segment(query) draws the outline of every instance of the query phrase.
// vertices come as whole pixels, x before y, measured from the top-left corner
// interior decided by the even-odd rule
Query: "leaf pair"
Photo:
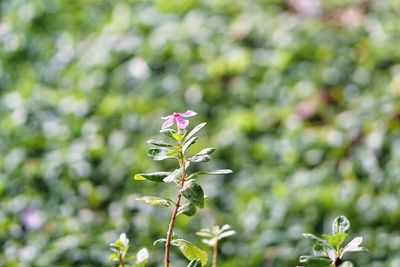
[[[199,236],[204,237],[204,239],[202,239],[202,242],[212,247],[220,240],[222,239],[236,234],[236,232],[235,231],[231,229],[230,225],[225,224],[221,227],[217,226],[213,226],[212,228],[201,229],[200,231],[196,233]]]
[[[334,221],[332,225],[332,235],[326,234],[322,235],[323,238],[316,237],[315,235],[307,233],[302,235],[314,243],[313,251],[315,256],[300,256],[300,262],[312,267],[319,267],[338,266],[338,264],[342,263],[342,259],[345,253],[350,252],[363,251],[367,251],[367,249],[363,247],[360,247],[362,241],[362,237],[356,237],[344,247],[342,246],[348,234],[350,227],[350,223],[348,219],[344,216],[338,216]]]

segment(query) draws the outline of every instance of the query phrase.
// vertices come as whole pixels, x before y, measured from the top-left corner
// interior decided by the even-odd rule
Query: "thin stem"
[[[214,248],[213,258],[213,262],[212,267],[217,267],[218,250],[218,240],[216,240],[216,241],[213,248]]]
[[[121,267],[125,267],[125,264],[122,256],[122,252],[120,251],[118,252],[120,264]]]
[[[164,265],[165,267],[169,267],[170,261],[170,251],[172,234],[176,219],[178,210],[180,206],[181,196],[182,198],[182,194],[180,191],[175,202],[175,206],[173,212],[171,216],[169,225],[167,233],[165,249],[164,261]],[[185,169],[186,161],[185,163],[185,158],[181,150],[179,157],[179,162],[181,169],[181,176],[179,185],[180,189],[184,186],[185,178],[186,178]],[[180,143],[178,147],[181,147]]]

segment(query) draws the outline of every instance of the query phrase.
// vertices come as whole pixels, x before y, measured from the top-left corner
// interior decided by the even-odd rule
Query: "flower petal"
[[[178,128],[183,129],[184,129],[188,126],[189,122],[189,121],[182,118],[183,117],[178,117],[174,120],[176,120],[178,127]]]
[[[172,115],[167,115],[169,116],[162,116],[161,119],[166,120],[172,117]]]
[[[165,129],[173,125],[174,121],[175,120],[171,117],[169,118],[163,123],[162,128],[163,129]]]
[[[191,117],[197,115],[197,113],[191,110],[187,110],[186,112],[181,115],[184,117]]]

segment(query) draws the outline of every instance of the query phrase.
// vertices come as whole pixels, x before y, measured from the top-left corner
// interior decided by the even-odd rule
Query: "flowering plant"
[[[184,118],[196,116],[196,112],[189,110],[184,113],[175,113],[161,118],[166,121],[163,124],[160,132],[166,135],[173,143],[165,142],[161,140],[149,140],[148,143],[153,146],[148,150],[148,154],[152,159],[157,161],[166,160],[174,160],[178,163],[176,169],[168,171],[163,171],[148,173],[141,173],[134,175],[134,180],[148,180],[154,182],[159,182],[174,185],[178,189],[174,201],[169,198],[158,197],[154,196],[144,196],[137,199],[153,205],[157,205],[168,208],[172,210],[171,216],[165,238],[159,239],[154,243],[165,242],[164,265],[166,267],[170,266],[170,256],[171,246],[177,247],[180,251],[190,262],[188,266],[203,266],[207,263],[208,259],[207,253],[190,242],[175,235],[173,231],[175,226],[176,219],[181,215],[190,216],[195,215],[197,209],[204,208],[204,203],[205,195],[202,187],[198,182],[198,177],[205,175],[223,175],[233,173],[228,169],[224,169],[209,171],[200,171],[190,173],[190,165],[209,161],[215,149],[210,147],[205,148],[194,154],[189,155],[189,148],[200,138],[196,135],[207,124],[204,122],[199,124],[190,131],[185,130],[190,122]],[[170,128],[176,123],[176,129]]]

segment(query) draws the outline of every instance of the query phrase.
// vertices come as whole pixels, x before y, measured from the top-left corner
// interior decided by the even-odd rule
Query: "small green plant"
[[[129,240],[123,232],[119,237],[115,242],[110,244],[110,250],[114,253],[109,256],[109,260],[114,262],[118,262],[118,267],[129,267],[127,266],[136,267],[143,267],[147,265],[149,254],[147,249],[143,248],[139,250],[137,254],[128,255],[129,245]]]
[[[177,189],[175,201],[170,199],[156,196],[144,196],[137,199],[150,204],[162,206],[171,209],[172,211],[165,238],[158,240],[154,243],[165,242],[164,267],[170,267],[170,254],[171,246],[178,247],[182,254],[190,261],[189,266],[203,266],[207,263],[208,259],[207,253],[188,241],[176,236],[173,231],[177,217],[181,215],[189,216],[193,216],[199,208],[203,208],[205,196],[203,189],[196,179],[202,175],[221,175],[233,173],[228,169],[209,171],[190,172],[190,165],[209,161],[211,158],[210,154],[214,152],[214,148],[205,148],[194,154],[189,155],[189,147],[195,143],[198,138],[197,133],[207,124],[204,122],[199,124],[190,131],[186,130],[189,121],[183,118],[195,116],[197,113],[189,110],[184,113],[174,113],[170,116],[162,117],[165,121],[160,132],[166,135],[173,143],[165,142],[161,140],[149,140],[148,143],[153,146],[148,150],[148,154],[152,159],[157,161],[166,160],[175,160],[177,163],[177,169],[170,171],[163,171],[148,173],[139,173],[134,176],[134,180],[146,180],[175,185]],[[176,129],[169,128],[176,124]]]
[[[217,267],[218,252],[218,248],[219,242],[222,239],[236,234],[235,230],[231,230],[231,226],[226,224],[221,227],[217,226],[213,226],[212,228],[201,229],[200,231],[196,233],[199,236],[203,237],[202,242],[209,246],[213,248],[213,258],[212,267]]]
[[[332,234],[323,234],[321,238],[309,233],[305,233],[302,235],[314,243],[314,247],[313,248],[314,256],[301,256],[299,261],[307,266],[314,267],[324,267],[353,266],[351,262],[343,260],[344,255],[349,252],[369,251],[365,248],[360,246],[362,242],[362,237],[356,237],[345,246],[343,244],[348,235],[348,232],[350,228],[350,221],[344,216],[339,216],[334,221],[332,225]]]

